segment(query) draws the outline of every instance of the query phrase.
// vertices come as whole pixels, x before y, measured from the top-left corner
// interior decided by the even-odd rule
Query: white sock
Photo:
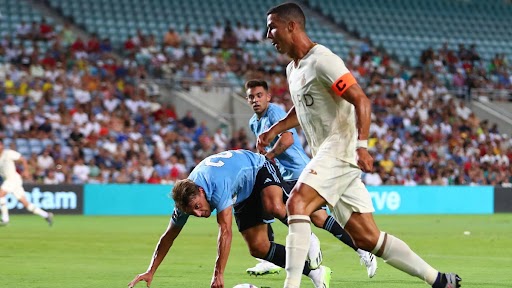
[[[286,239],[286,268],[287,275],[284,287],[287,288],[296,288],[300,287],[300,284],[304,267],[304,263],[306,259],[310,243],[311,226],[310,217],[305,215],[291,215],[288,217],[289,227],[289,232]],[[298,220],[301,222],[293,222]]]
[[[38,215],[44,218],[46,218],[48,217],[48,213],[45,211],[37,207],[35,207],[35,205],[31,203],[27,208],[28,211],[34,213],[32,214]]]
[[[411,275],[419,278],[432,285],[435,281],[439,272],[433,268],[415,253],[410,248],[405,242],[387,233],[387,238],[383,253],[381,257],[385,262],[398,269]],[[384,234],[382,231],[381,236]]]
[[[6,197],[0,197],[0,204],[1,218],[2,222],[9,222],[9,214],[7,206],[7,202]]]

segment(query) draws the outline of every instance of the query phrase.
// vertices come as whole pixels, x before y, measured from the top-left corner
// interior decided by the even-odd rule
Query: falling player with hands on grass
[[[147,271],[137,276],[127,285],[131,288],[141,281],[146,281],[149,285],[153,279],[154,274],[178,236],[190,215],[208,218],[215,209],[219,232],[217,242],[217,252],[211,284],[212,288],[224,288],[224,273],[231,247],[232,235],[232,224],[233,212],[239,231],[246,242],[252,256],[266,260],[284,268],[286,259],[285,246],[269,241],[267,223],[272,222],[275,217],[284,217],[276,214],[286,213],[283,197],[283,180],[277,166],[260,154],[245,150],[228,150],[208,157],[199,163],[193,170],[187,179],[177,181],[172,190],[172,195],[176,206],[169,224],[157,245]],[[331,272],[328,267],[322,266],[312,269],[304,258],[301,273],[309,277],[316,288],[322,288],[329,287]],[[281,197],[271,197],[277,194]],[[275,214],[267,212],[272,210]]]

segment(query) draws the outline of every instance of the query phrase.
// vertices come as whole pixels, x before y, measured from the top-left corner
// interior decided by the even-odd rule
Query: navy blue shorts
[[[281,187],[285,191],[284,187],[286,184],[283,180],[278,168],[275,164],[267,160],[257,174],[256,181],[251,194],[247,199],[238,204],[234,205],[234,214],[238,229],[241,232],[245,230],[261,224],[270,223],[274,222],[274,216],[267,212],[265,210],[262,203],[262,198],[261,198],[263,189],[269,186],[275,185]]]

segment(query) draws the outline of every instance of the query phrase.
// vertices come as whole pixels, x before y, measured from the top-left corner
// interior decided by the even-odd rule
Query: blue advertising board
[[[83,214],[83,186],[70,184],[50,185],[28,184],[24,185],[26,199],[37,207],[56,214]],[[6,198],[7,202],[7,208],[10,210],[9,213],[16,214],[26,214],[30,212],[24,208],[23,204],[12,194],[7,194]]]
[[[494,214],[494,187],[488,186],[367,186],[368,191],[371,195],[376,214]],[[89,184],[84,186],[84,201],[83,210],[85,215],[171,215],[175,203],[169,195],[173,185],[129,184]]]
[[[492,214],[494,211],[494,188],[490,186],[393,186],[366,186],[371,196],[376,214]]]
[[[130,184],[88,184],[84,186],[84,215],[171,215],[174,208],[174,202],[169,195],[173,185]]]

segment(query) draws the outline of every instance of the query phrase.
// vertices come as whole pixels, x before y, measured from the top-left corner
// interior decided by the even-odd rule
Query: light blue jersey
[[[287,130],[293,134],[293,144],[281,154],[276,157],[276,161],[284,180],[289,181],[297,180],[303,169],[310,160],[301,145],[295,128]],[[249,125],[252,132],[257,136],[264,132],[274,124],[286,116],[286,112],[276,104],[269,103],[267,109],[259,120],[257,114],[254,114],[249,121]],[[277,137],[266,149],[268,151],[274,146],[277,141]]]
[[[239,203],[247,199],[251,194],[256,181],[256,177],[266,160],[265,156],[246,150],[230,150],[209,156],[199,163],[193,170],[188,178],[205,190],[206,198],[210,205],[212,210],[216,209],[218,213],[229,207]],[[182,227],[186,222],[189,215],[175,208],[172,218],[173,223]]]

